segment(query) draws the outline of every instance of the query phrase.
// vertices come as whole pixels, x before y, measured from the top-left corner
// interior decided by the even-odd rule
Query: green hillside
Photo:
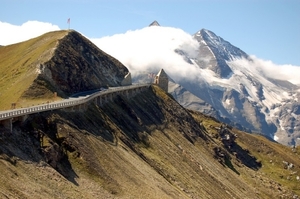
[[[17,103],[17,107],[32,105],[29,103],[36,103],[34,102],[25,102],[20,99],[22,95],[31,85],[36,78],[39,72],[40,64],[48,60],[52,55],[56,46],[57,46],[59,39],[65,36],[69,32],[63,30],[48,33],[33,39],[19,43],[7,46],[4,46],[0,48],[0,92],[0,110],[11,109],[11,103]]]

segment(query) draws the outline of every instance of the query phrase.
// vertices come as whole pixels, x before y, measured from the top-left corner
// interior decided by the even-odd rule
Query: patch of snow
[[[272,91],[269,91],[265,89],[263,89],[264,93],[265,100],[262,101],[264,105],[270,109],[272,106],[273,105],[279,103],[283,102],[282,101],[282,97],[278,95]]]
[[[285,131],[285,129],[282,124],[282,122],[279,118],[279,126],[281,130]]]
[[[291,114],[296,120],[298,117],[298,115],[294,114],[296,113],[291,113]]]
[[[275,134],[273,138],[276,142],[278,140],[279,138],[279,136],[278,138]]]
[[[211,53],[215,59],[216,59],[215,55],[209,46],[207,46],[208,49]]]
[[[228,99],[226,99],[225,102],[227,105],[230,105],[230,100]]]

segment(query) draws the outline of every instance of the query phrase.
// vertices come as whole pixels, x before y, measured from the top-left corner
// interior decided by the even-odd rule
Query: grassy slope
[[[22,131],[15,129],[14,135],[0,133],[0,196],[13,198],[149,198],[277,198],[285,193],[288,199],[294,193],[299,195],[299,182],[295,178],[299,173],[299,152],[292,152],[290,148],[271,142],[263,137],[233,130],[238,136],[236,142],[240,148],[238,154],[248,157],[242,161],[228,151],[228,155],[231,159],[222,165],[215,157],[214,147],[219,147],[226,153],[226,148],[217,135],[216,127],[220,126],[220,122],[199,113],[186,111],[161,90],[155,87],[129,100],[120,97],[102,107],[92,106],[85,112],[65,112],[57,111],[34,115],[29,118],[27,127],[22,127]],[[59,145],[65,155],[58,163],[55,170],[50,166],[54,162],[47,159],[42,152]],[[250,156],[254,156],[262,162],[261,168],[254,169],[246,166],[247,162],[253,160]],[[293,169],[287,170],[283,168],[282,160],[291,162],[295,165]],[[37,139],[36,129],[40,135],[44,135],[43,139]],[[200,120],[203,124],[204,130],[199,127]],[[59,152],[53,149],[54,154]]]
[[[17,107],[23,106],[19,101],[22,94],[27,90],[38,75],[37,69],[39,69],[39,65],[49,59],[52,54],[54,50],[58,40],[68,33],[68,31],[54,31],[56,32],[51,32],[30,40],[12,45],[6,46],[0,48],[0,91],[0,110],[8,109],[11,107],[11,103],[17,103]]]
[[[237,136],[236,142],[240,147],[246,151],[249,151],[249,154],[257,159],[263,165],[260,169],[256,171],[249,169],[242,164],[232,154],[233,161],[241,175],[242,178],[253,187],[255,187],[262,194],[260,198],[271,198],[280,194],[284,195],[289,190],[291,195],[286,194],[286,198],[290,198],[293,193],[299,196],[300,194],[300,181],[296,179],[300,174],[300,146],[294,149],[269,140],[263,136],[256,134],[250,134],[233,129],[233,131]],[[220,123],[209,117],[195,112],[193,112],[195,117],[200,121],[202,121],[209,135],[214,138],[217,133],[214,127],[219,127]],[[292,163],[294,167],[288,170],[284,162]],[[218,139],[214,139],[220,144],[223,145]]]

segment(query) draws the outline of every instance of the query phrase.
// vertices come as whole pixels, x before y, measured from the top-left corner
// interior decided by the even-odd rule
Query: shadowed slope
[[[259,136],[251,135],[226,127],[226,131],[220,131],[221,122],[196,112],[192,112],[183,108],[167,94],[157,87],[153,86],[147,91],[141,93],[130,99],[118,96],[112,102],[100,107],[91,104],[86,112],[67,112],[59,111],[47,112],[30,116],[25,125],[18,127],[16,123],[13,134],[5,134],[1,128],[0,163],[0,185],[1,193],[7,197],[38,198],[42,196],[46,198],[183,198],[277,198],[283,195],[290,196],[299,193],[295,174],[292,179],[286,180],[290,172],[298,172],[300,163],[296,153],[288,153],[286,157],[283,152],[287,147],[271,142]],[[295,166],[290,170],[284,169],[281,160],[292,162]],[[272,153],[273,166],[268,160]],[[267,168],[273,167],[274,175]],[[277,175],[281,173],[282,179]],[[228,140],[226,134],[230,135]]]

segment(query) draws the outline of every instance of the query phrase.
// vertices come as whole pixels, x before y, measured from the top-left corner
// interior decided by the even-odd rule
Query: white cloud
[[[137,30],[111,36],[104,37],[99,39],[91,39],[98,47],[121,61],[134,75],[137,71],[156,72],[162,68],[175,80],[179,81],[183,79],[189,79],[192,81],[196,78],[203,75],[200,69],[195,65],[190,64],[184,61],[183,57],[174,52],[175,49],[180,49],[186,52],[190,58],[197,56],[198,52],[199,43],[189,34],[180,29],[168,27],[152,26]],[[251,56],[252,62],[245,60],[236,60],[241,67],[245,67],[250,71],[263,73],[265,76],[277,79],[287,80],[295,84],[300,84],[300,67],[289,65],[277,65],[270,61],[267,61]]]
[[[183,51],[191,58],[196,56],[199,45],[197,41],[189,34],[180,29],[168,27],[152,26],[133,31],[129,31],[123,34],[119,34],[98,39],[91,39],[99,48],[116,58],[129,68],[133,75],[139,72],[158,72],[162,67],[173,79],[184,78],[195,78],[197,73],[196,66],[188,63],[183,59],[184,58],[173,50],[178,49]]]
[[[129,31],[123,34],[119,34],[98,39],[91,39],[98,47],[121,61],[134,74],[139,71],[152,72],[157,72],[162,67],[174,80],[179,81],[183,79],[188,79],[191,81],[195,81],[199,77],[203,77],[203,71],[196,66],[188,63],[184,61],[183,57],[174,52],[175,49],[180,49],[186,52],[190,58],[197,56],[199,44],[191,35],[180,29],[168,27],[163,27],[153,26],[133,31]],[[239,60],[233,61],[241,67],[245,67],[245,69],[254,73],[263,73],[265,76],[277,79],[287,80],[295,84],[300,84],[300,67],[289,65],[280,65],[251,56],[252,61],[244,60]]]
[[[60,28],[56,25],[54,25],[50,23],[35,21],[30,21],[26,22],[19,26],[18,25],[14,25],[4,22],[0,22],[0,45],[7,45],[24,41],[41,35],[47,32],[56,30],[60,30]]]
[[[133,74],[138,71],[143,72],[158,72],[162,67],[175,80],[188,79],[193,80],[203,75],[197,66],[187,63],[180,55],[174,52],[175,49],[183,50],[191,58],[197,56],[199,44],[191,35],[178,28],[154,26],[127,32],[123,34],[119,34],[96,39],[91,39],[98,47],[121,61]],[[49,31],[60,30],[58,26],[50,23],[35,21],[29,21],[19,26],[0,21],[0,45],[6,45],[23,41],[36,37]],[[253,61],[249,62],[245,60],[240,60],[240,66],[244,66],[250,70],[254,70],[259,71],[268,77],[289,81],[295,84],[300,84],[300,67],[291,65],[278,65],[270,61],[263,60],[251,55]]]
[[[300,66],[288,65],[280,65],[276,64],[269,60],[265,60],[257,58],[256,56],[252,55],[250,57],[252,61],[249,61],[245,59],[241,60],[236,60],[232,62],[235,63],[242,67],[243,67],[250,71],[257,71],[264,75],[265,76],[270,78],[282,80],[286,80],[294,84],[296,84],[300,85]]]
[[[261,67],[264,72],[266,76],[277,79],[286,80],[287,80],[294,84],[300,84],[300,66],[288,65],[278,65],[274,63],[271,61],[267,61],[260,59],[256,58],[254,62],[257,66],[257,67]]]

